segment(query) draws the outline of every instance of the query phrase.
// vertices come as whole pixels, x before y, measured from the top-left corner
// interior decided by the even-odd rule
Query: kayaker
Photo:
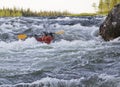
[[[55,33],[49,32],[51,33],[45,32],[44,31],[42,35],[33,35],[21,34],[17,35],[17,38],[20,40],[24,40],[29,37],[34,37],[37,41],[49,44],[53,41],[55,41],[56,37],[55,39],[56,35],[64,34],[64,30],[59,30],[61,31],[53,32]]]
[[[38,41],[49,44],[53,41],[54,37],[53,38],[53,33],[42,32],[45,34],[41,36],[41,37],[37,35],[35,35],[35,39]]]

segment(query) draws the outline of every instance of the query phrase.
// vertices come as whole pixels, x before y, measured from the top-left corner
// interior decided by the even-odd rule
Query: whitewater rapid
[[[60,17],[50,18],[44,17],[46,18],[40,17],[8,17],[6,18],[0,18],[0,74],[0,86],[3,87],[119,87],[120,82],[119,67],[120,64],[119,59],[120,54],[119,45],[120,43],[118,38],[109,42],[105,42],[99,35],[99,26],[103,21],[105,17]],[[60,30],[64,30],[66,33],[59,35],[55,35],[55,41],[48,45],[48,44],[37,42],[34,37],[30,37],[23,41],[17,39],[17,34],[24,33],[28,35],[36,34],[40,34],[44,31],[52,32],[56,32]]]

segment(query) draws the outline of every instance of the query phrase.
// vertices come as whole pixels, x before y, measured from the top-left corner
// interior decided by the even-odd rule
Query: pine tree
[[[104,13],[105,14],[109,12],[116,4],[120,3],[120,0],[101,0],[99,1],[98,12],[103,14]],[[94,5],[93,6],[94,8]]]
[[[103,13],[103,0],[100,0],[99,4],[99,8],[98,6],[99,9],[99,12],[102,13]]]
[[[106,8],[106,12],[109,12],[110,8],[110,0],[105,0]]]
[[[110,6],[111,10],[117,3],[117,0],[111,0]]]
[[[120,3],[120,0],[117,0],[117,3]]]

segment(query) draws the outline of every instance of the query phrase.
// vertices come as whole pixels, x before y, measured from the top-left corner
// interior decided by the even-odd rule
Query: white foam
[[[85,48],[87,52],[87,50],[91,50],[97,48],[96,45],[97,44],[101,43],[98,41],[97,42],[93,40],[86,41],[80,40],[66,41],[68,40],[60,40],[62,41],[52,43],[51,45],[53,45],[51,46],[55,48],[53,49],[60,49],[58,50],[63,49],[69,49],[67,50],[72,49],[82,49],[80,50],[84,49],[85,51]]]
[[[61,20],[59,21],[64,20],[72,20],[70,19],[72,18],[68,17],[63,18],[59,17],[56,19],[54,20]]]
[[[109,41],[111,42],[120,42],[120,37],[118,37],[112,40]]]
[[[115,76],[117,75],[108,75],[104,73],[105,74],[101,74],[100,73],[99,78],[101,78],[105,80],[115,79]]]
[[[15,85],[20,85],[25,86],[26,85],[30,86],[34,86],[38,87],[36,86],[42,87],[40,86],[47,87],[60,87],[58,86],[63,87],[61,86],[65,87],[63,86],[68,87],[74,87],[82,85],[80,83],[82,79],[83,81],[84,77],[79,78],[81,79],[76,79],[66,80],[54,78],[47,77],[45,78],[44,78],[40,80],[36,81],[32,83],[23,83],[17,84]]]
[[[112,75],[103,74],[99,75],[99,78],[103,79],[105,84],[106,82],[108,84],[109,83],[114,84],[115,87],[120,87],[120,77],[116,75]]]
[[[19,50],[25,48],[29,48],[34,47],[37,42],[34,38],[29,38],[24,41],[21,40],[13,42],[8,43],[6,42],[1,41],[0,44],[0,48],[10,49]]]
[[[93,47],[100,42],[97,41],[97,42],[94,40],[85,41],[83,40],[78,40],[68,41],[63,39],[59,41],[51,42],[53,43],[49,44],[38,42],[33,38],[29,38],[24,41],[21,40],[8,43],[6,42],[1,41],[0,44],[0,48],[11,49],[13,49],[19,51],[25,48],[34,48],[38,46],[46,46],[53,47],[53,49],[62,48],[69,49],[69,48],[73,49],[71,48],[85,47],[85,48],[88,47],[86,48],[90,47],[90,49],[93,45]]]
[[[23,17],[23,19],[27,20],[25,19],[32,21],[37,21],[38,22],[42,20],[43,19],[39,19],[30,17]]]
[[[82,21],[87,20],[89,19],[87,18],[79,18],[75,17],[77,18],[73,17],[65,17],[63,18],[59,17],[56,19],[54,20],[61,21],[67,21],[65,20],[69,21],[78,20],[84,20]]]

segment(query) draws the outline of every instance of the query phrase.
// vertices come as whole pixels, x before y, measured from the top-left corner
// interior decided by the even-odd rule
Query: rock
[[[105,41],[114,40],[112,39],[116,38],[120,36],[120,4],[118,4],[115,6],[114,7],[109,13],[104,22],[100,25],[99,32],[102,37]]]

